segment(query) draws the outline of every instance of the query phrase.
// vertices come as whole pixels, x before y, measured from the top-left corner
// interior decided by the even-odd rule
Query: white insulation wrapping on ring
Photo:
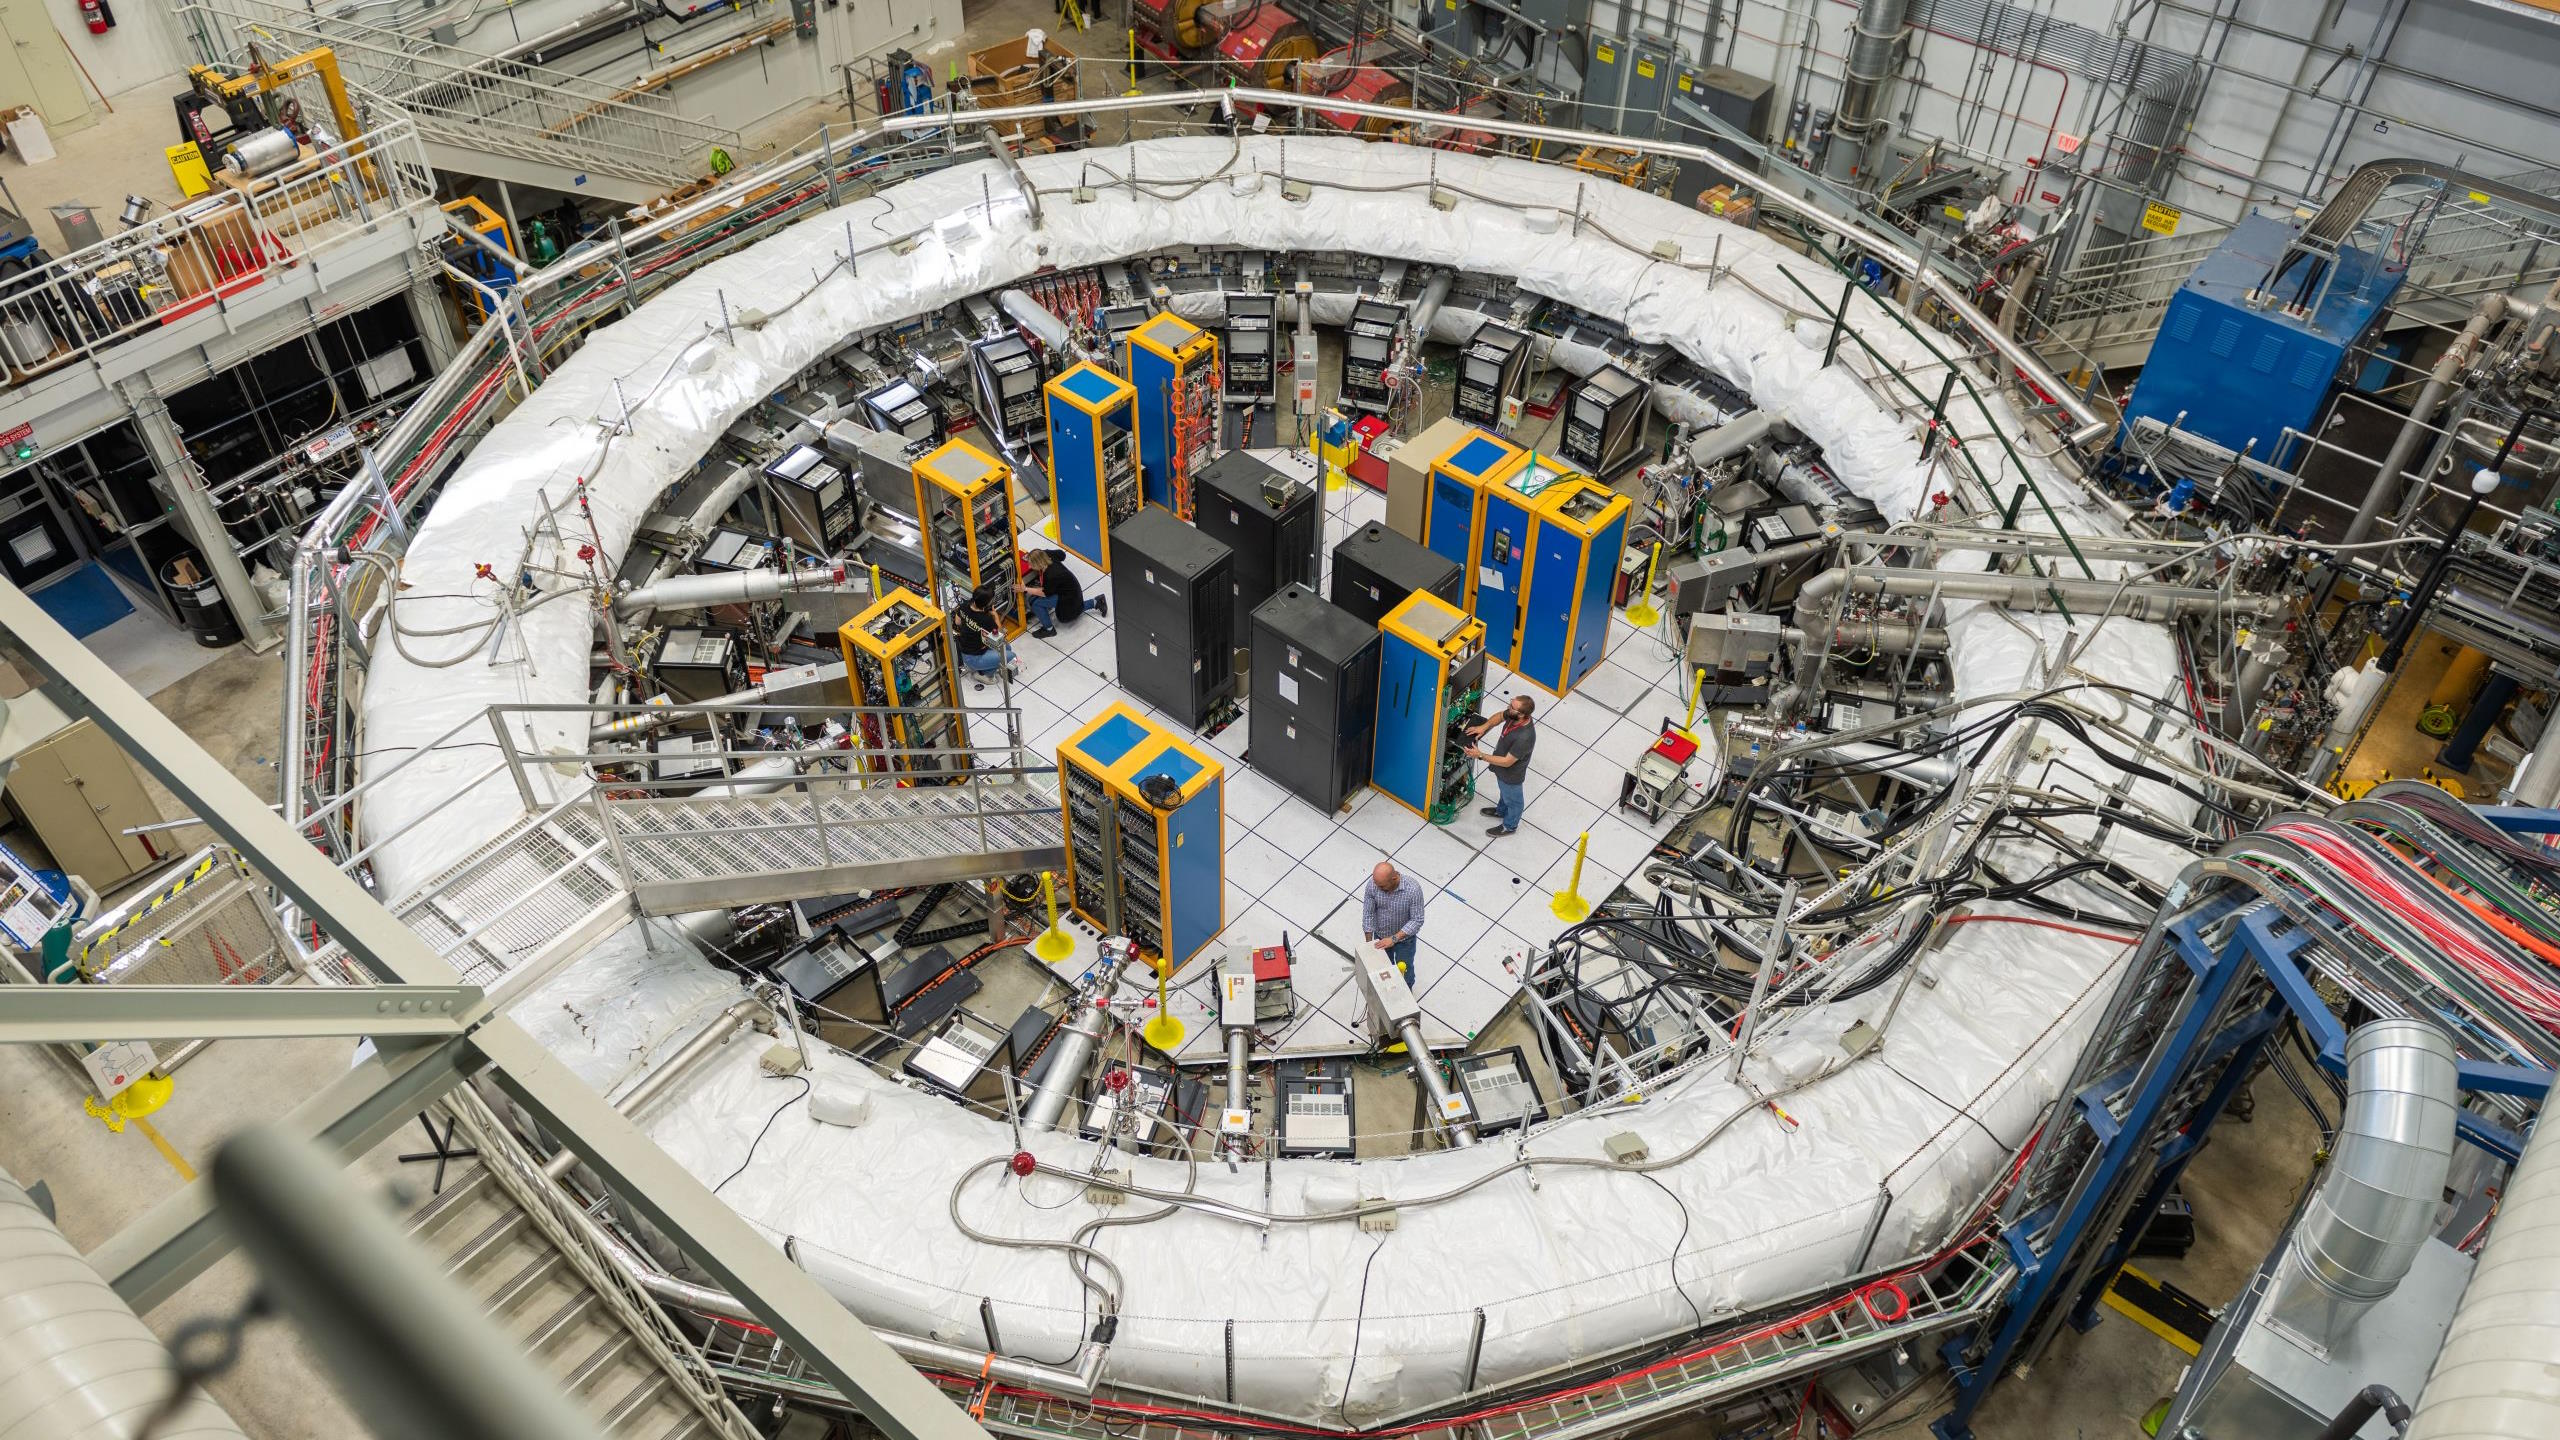
[[[1351,250],[1515,277],[1525,289],[1623,324],[1735,382],[1821,445],[1837,476],[1898,522],[1923,507],[1931,481],[1914,428],[1823,355],[1829,320],[1791,320],[1773,301],[1810,306],[1782,266],[1837,303],[1833,272],[1753,232],[1549,165],[1348,140],[1179,138],[1020,160],[1043,199],[1039,225],[1009,172],[990,161],[923,177],[825,212],[701,269],[592,337],[475,448],[418,529],[403,568],[402,621],[412,632],[487,618],[492,588],[473,566],[513,564],[542,494],[556,504],[582,479],[608,556],[738,415],[865,330],[1031,276],[1187,246],[1273,251]],[[1233,1322],[1236,1404],[1305,1423],[1359,1426],[1458,1396],[1477,1309],[1486,1315],[1479,1385],[1501,1384],[1820,1290],[1850,1274],[1885,1195],[1870,1263],[1923,1253],[1946,1238],[2037,1126],[2102,1004],[2121,941],[1992,922],[1955,928],[1925,957],[1884,1050],[1787,1099],[1785,1120],[1713,1067],[1692,1070],[1633,1105],[1582,1112],[1527,1141],[1528,1154],[1599,1156],[1606,1136],[1631,1129],[1660,1157],[1750,1109],[1695,1160],[1642,1178],[1583,1169],[1512,1173],[1443,1203],[1408,1203],[1390,1234],[1339,1221],[1258,1226],[1192,1209],[1097,1237],[1127,1280],[1106,1380],[1220,1401]],[[1063,1362],[1094,1322],[1084,1289],[1058,1252],[984,1246],[961,1233],[947,1207],[961,1176],[1014,1146],[1007,1128],[823,1054],[822,1076],[873,1098],[860,1126],[819,1125],[797,1106],[749,1148],[790,1088],[760,1073],[751,1046],[732,1043],[641,1121],[669,1154],[719,1192],[870,1323],[975,1344],[987,1296],[1010,1354]],[[517,615],[492,662],[431,668],[384,648],[364,695],[366,753],[397,759],[490,704],[583,699],[594,609],[566,602]],[[594,1080],[617,1075],[707,1018],[713,971],[627,940],[574,962],[563,981],[596,998],[636,989],[604,1022],[547,1026],[544,1038]],[[1347,1182],[1344,1162],[1284,1160],[1240,1171],[1139,1159],[1135,1181],[1292,1217],[1320,1213]],[[482,786],[386,845],[376,860],[388,894],[416,887],[522,816],[522,799],[506,784]],[[1958,695],[2015,692],[2071,621],[1951,606]],[[994,1169],[972,1177],[956,1202],[969,1225],[997,1235],[1064,1239],[1096,1215],[1075,1185]],[[1887,1002],[1884,993],[1791,1011],[1744,1073],[1765,1094],[1839,1056],[1838,1036]],[[2082,622],[2078,671],[2155,695],[2175,680],[2176,655],[2157,626]],[[1358,1165],[1360,1186],[1417,1202],[1515,1159],[1508,1141]],[[489,763],[485,751],[424,755],[369,804],[366,825],[389,834]],[[1856,327],[1875,350],[1925,375],[1935,362],[1876,305],[1860,305]],[[2165,881],[2182,852],[2117,830],[2106,849],[2132,870]],[[2030,455],[2063,526],[2100,533],[2110,522]],[[1093,1146],[1057,1135],[1032,1146],[1047,1159],[1081,1167]],[[718,333],[720,302],[767,313],[761,328]],[[517,744],[583,749],[569,721]],[[1282,169],[1316,187],[1304,201],[1282,195]],[[1466,197],[1445,214],[1429,202],[1432,183]]]

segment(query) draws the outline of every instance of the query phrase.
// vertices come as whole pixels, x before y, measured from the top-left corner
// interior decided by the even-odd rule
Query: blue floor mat
[[[132,613],[133,606],[122,591],[98,564],[91,562],[34,593],[33,598],[45,611],[76,636],[87,636]]]

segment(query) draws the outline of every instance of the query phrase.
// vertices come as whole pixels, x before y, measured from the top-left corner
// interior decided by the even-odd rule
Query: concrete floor
[[[168,98],[186,88],[182,76],[174,75],[106,99],[112,113],[101,107],[95,125],[70,134],[53,136],[57,153],[52,161],[28,166],[14,150],[0,157],[0,183],[46,249],[57,256],[69,251],[49,210],[56,204],[85,203],[94,209],[102,237],[120,232],[117,217],[128,194],[142,194],[155,202],[150,214],[157,217],[185,200],[165,157],[164,149],[180,142],[176,119]]]

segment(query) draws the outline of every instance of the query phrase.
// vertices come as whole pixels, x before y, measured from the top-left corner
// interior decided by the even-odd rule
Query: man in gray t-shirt
[[[1501,715],[1476,724],[1469,733],[1478,745],[1465,751],[1468,756],[1486,762],[1498,788],[1498,804],[1483,808],[1483,813],[1499,821],[1485,832],[1491,837],[1507,836],[1517,830],[1525,803],[1524,785],[1529,760],[1535,746],[1534,702],[1528,695],[1515,696]],[[1495,737],[1490,749],[1482,748],[1487,735]]]

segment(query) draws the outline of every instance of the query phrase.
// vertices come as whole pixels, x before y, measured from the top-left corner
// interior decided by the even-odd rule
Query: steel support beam
[[[198,469],[161,397],[145,378],[137,377],[119,384],[145,448],[164,481],[181,520],[231,613],[248,648],[260,654],[275,648],[279,638],[264,618],[265,608],[254,591]]]
[[[496,1082],[547,1130],[567,1144],[608,1187],[674,1241],[893,1440],[983,1440],[985,1432],[770,1242],[520,1028],[502,1018],[476,1031],[472,1042],[492,1064]]]
[[[0,1012],[0,1043],[57,1043],[110,1040],[266,1039],[359,1036],[435,1039],[461,1036],[486,1003],[476,986],[397,986],[357,989],[288,985],[50,985],[13,988]]]
[[[286,1114],[278,1123],[285,1132],[311,1139],[345,1160],[369,1151],[481,1065],[479,1054],[458,1040],[365,1054],[348,1072]],[[226,1254],[235,1241],[213,1215],[210,1186],[198,1181],[171,1195],[91,1252],[88,1261],[136,1311],[146,1311],[177,1292]]]

